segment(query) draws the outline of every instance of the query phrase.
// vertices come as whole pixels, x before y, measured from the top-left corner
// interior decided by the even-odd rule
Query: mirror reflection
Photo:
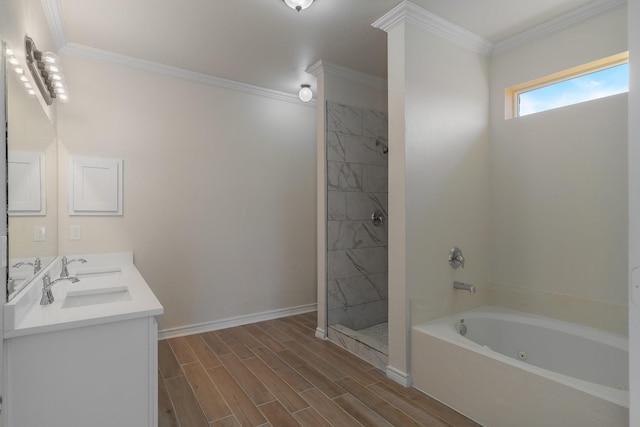
[[[8,64],[5,76],[7,92],[7,157],[8,205],[9,209],[8,228],[8,258],[7,299],[9,300],[31,280],[38,271],[54,259],[57,253],[57,150],[56,129],[36,97],[28,94],[19,81],[19,76],[11,68],[13,64]]]

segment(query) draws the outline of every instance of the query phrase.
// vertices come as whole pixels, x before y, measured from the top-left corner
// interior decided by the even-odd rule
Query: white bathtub
[[[492,306],[488,306],[414,326],[412,333],[412,369],[415,387],[487,426],[628,426],[628,340],[624,337],[577,325]],[[465,337],[458,332],[461,318],[468,329]]]

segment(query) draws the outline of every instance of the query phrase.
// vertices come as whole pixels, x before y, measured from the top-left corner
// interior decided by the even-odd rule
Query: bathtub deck
[[[214,427],[229,426],[359,426],[478,426],[474,422],[414,389],[403,387],[386,378],[384,372],[331,342],[315,339],[316,313],[300,315],[212,332],[159,341],[159,427],[178,426]]]
[[[464,338],[456,331],[455,326],[461,317],[466,319],[470,329],[474,327],[474,316],[479,313],[483,316],[504,316],[506,310],[494,307],[484,307],[412,327],[412,342],[413,378],[415,387],[485,425],[500,427],[533,427],[559,425],[566,427],[624,427],[629,426],[628,394],[620,390],[572,378],[521,362]],[[535,320],[539,326],[555,323],[550,319],[542,318],[528,319],[532,316],[508,310],[511,314],[503,319],[516,325],[527,324],[524,320]],[[545,346],[559,347],[559,338],[535,340],[535,333],[527,338],[527,344],[532,343],[536,349]],[[500,331],[500,339],[511,342],[520,335],[511,335],[493,324],[492,329]],[[555,327],[562,332],[568,326],[559,324]],[[600,354],[593,349],[588,355]],[[572,328],[578,332],[582,328]]]

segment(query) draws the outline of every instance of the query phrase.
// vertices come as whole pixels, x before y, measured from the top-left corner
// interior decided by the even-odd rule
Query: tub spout
[[[455,281],[454,282],[453,286],[455,290],[456,289],[469,291],[471,293],[476,293],[476,287],[473,285],[461,282]]]

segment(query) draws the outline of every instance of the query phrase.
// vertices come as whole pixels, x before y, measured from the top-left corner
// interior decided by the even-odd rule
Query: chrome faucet
[[[476,293],[476,287],[473,285],[461,282],[455,281],[454,282],[453,286],[455,290],[456,289],[469,291],[471,293]]]
[[[55,280],[51,281],[49,274],[48,273],[43,276],[43,287],[41,300],[39,305],[48,305],[54,302],[55,299],[51,290],[52,286],[59,281],[68,280],[74,283],[78,282],[80,280],[76,277],[62,277]]]
[[[68,261],[66,256],[63,256],[61,262],[62,264],[61,269],[60,278],[64,278],[69,277],[69,273],[67,267],[70,264],[77,261],[78,262],[83,263],[83,264],[87,262],[86,260],[81,258],[75,259],[73,259]]]
[[[12,267],[14,268],[18,268],[24,265],[28,265],[33,267],[34,273],[35,275],[41,268],[41,262],[40,258],[36,258],[33,263],[27,262],[19,262],[13,265]]]

